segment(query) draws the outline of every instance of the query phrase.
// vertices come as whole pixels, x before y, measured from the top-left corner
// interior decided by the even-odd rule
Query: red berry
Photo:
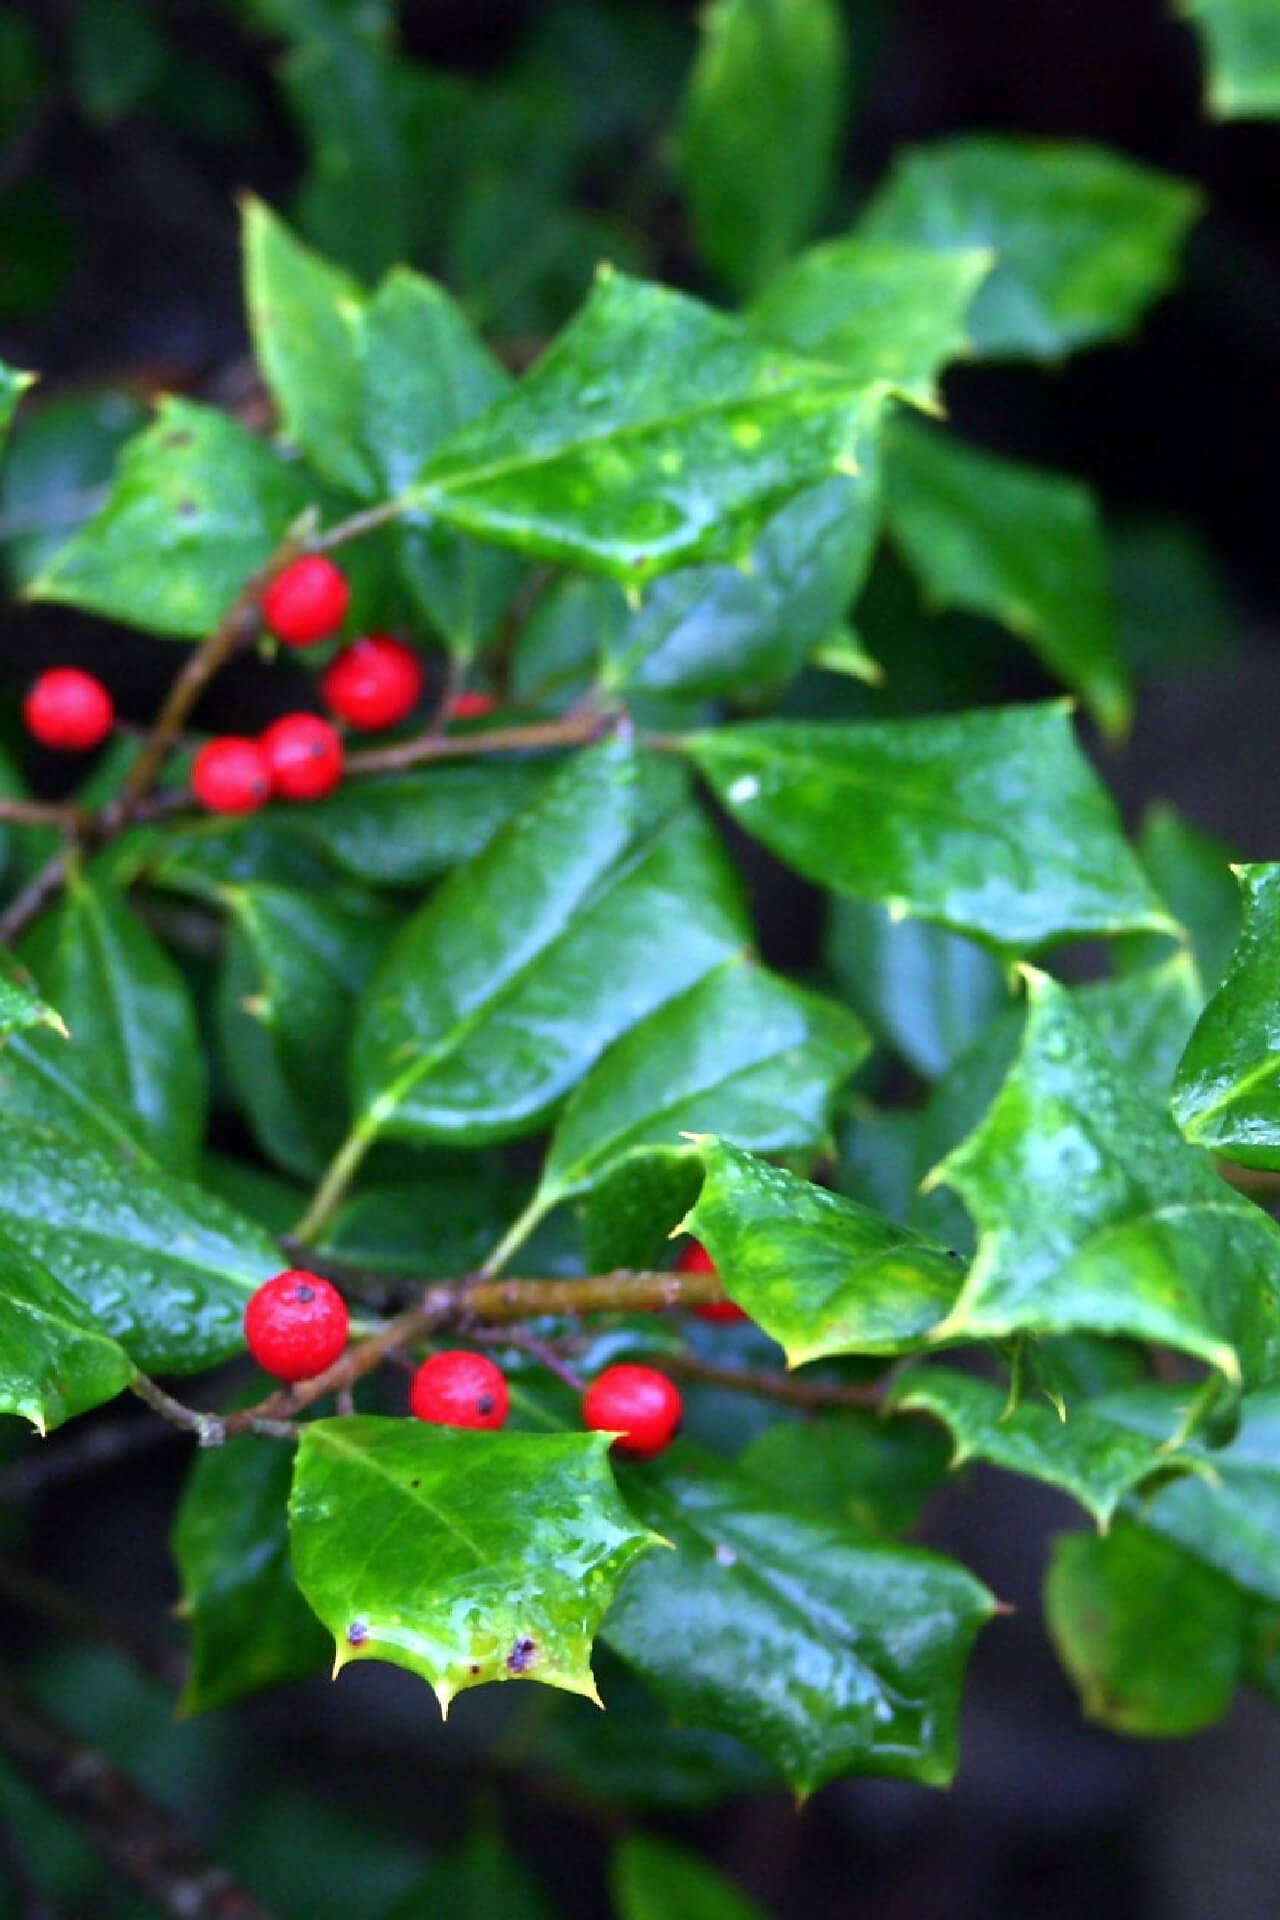
[[[26,726],[36,740],[50,749],[82,752],[98,745],[110,734],[115,720],[111,695],[96,677],[75,667],[60,667],[45,672],[30,687],[23,707]]]
[[[618,1451],[639,1458],[651,1458],[663,1451],[675,1436],[682,1420],[683,1402],[677,1387],[664,1373],[642,1365],[623,1363],[606,1368],[591,1384],[583,1398],[583,1423],[592,1430],[616,1432],[621,1437],[614,1443]]]
[[[327,1280],[305,1271],[287,1269],[261,1285],[251,1297],[244,1316],[245,1339],[254,1358],[263,1369],[277,1379],[290,1383],[312,1378],[329,1368],[342,1355],[348,1339],[349,1315],[345,1300]]]
[[[350,588],[342,571],[322,554],[300,558],[282,570],[262,593],[261,610],[265,626],[281,641],[295,647],[311,646],[329,638],[344,621],[350,601]]]
[[[496,702],[491,694],[478,690],[459,692],[449,701],[448,714],[449,719],[472,719],[486,717],[495,710]]]
[[[332,792],[341,781],[344,761],[342,740],[330,722],[314,714],[296,713],[284,717],[267,729],[261,738],[260,746],[275,793],[292,801],[314,801]]]
[[[485,1355],[469,1350],[448,1350],[434,1354],[421,1365],[414,1376],[410,1392],[411,1411],[419,1420],[460,1428],[497,1429],[504,1425],[509,1411],[509,1393],[506,1378],[496,1364]]]
[[[716,1273],[717,1269],[706,1249],[698,1241],[691,1241],[676,1262],[676,1271],[690,1273]],[[698,1305],[693,1310],[698,1317],[715,1322],[731,1322],[747,1320],[749,1316],[735,1303],[728,1300]]]
[[[321,678],[321,690],[326,704],[334,715],[361,731],[376,731],[396,726],[412,712],[422,695],[424,676],[420,658],[412,648],[390,635],[373,634],[357,639],[336,656]]]
[[[243,814],[254,812],[266,804],[272,793],[271,773],[261,747],[251,739],[227,736],[209,741],[196,755],[191,772],[192,789],[199,803],[212,813]]]

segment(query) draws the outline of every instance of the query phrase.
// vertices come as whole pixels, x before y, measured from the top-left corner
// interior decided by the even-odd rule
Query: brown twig
[[[73,832],[79,831],[91,821],[92,815],[71,802],[49,802],[18,799],[0,799],[0,823],[8,825],[57,828]]]
[[[746,1369],[710,1362],[690,1352],[654,1355],[652,1363],[655,1367],[702,1383],[775,1401],[811,1411],[873,1409],[879,1406],[887,1388],[883,1380],[860,1383],[842,1383],[759,1369]]]
[[[460,735],[442,735],[432,727],[408,740],[387,747],[351,754],[347,760],[347,772],[357,776],[380,772],[401,771],[426,763],[509,752],[541,750],[589,744],[602,737],[612,723],[609,716],[594,708],[558,719],[521,726]]]
[[[0,916],[0,944],[11,944],[60,893],[67,877],[76,844],[74,840],[50,859],[15,897]]]
[[[0,1667],[0,1748],[21,1776],[79,1829],[97,1851],[146,1895],[169,1920],[273,1920],[269,1910],[234,1880],[230,1872],[201,1851],[174,1814],[143,1794],[136,1784],[19,1689],[11,1673]]]

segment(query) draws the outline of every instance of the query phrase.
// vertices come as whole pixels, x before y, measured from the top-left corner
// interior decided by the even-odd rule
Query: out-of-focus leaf
[[[88,518],[98,500],[98,490],[109,481],[116,457],[127,439],[144,424],[147,409],[126,393],[108,391],[95,394],[68,396],[33,409],[23,417],[0,466],[0,530],[7,573],[14,590],[26,588],[65,541],[73,528]]]
[[[1201,33],[1208,58],[1208,99],[1213,112],[1223,118],[1280,118],[1280,20],[1270,0],[1177,0],[1180,8]]]
[[[946,1477],[949,1454],[944,1436],[931,1421],[852,1411],[831,1419],[774,1423],[748,1446],[738,1462],[740,1469],[790,1506],[802,1507],[827,1519],[835,1516],[870,1534],[898,1536],[915,1528],[927,1498]]]
[[[697,1855],[666,1840],[643,1834],[630,1834],[619,1843],[612,1858],[610,1875],[617,1920],[763,1920],[762,1911]]]
[[[1001,966],[989,952],[972,941],[922,921],[894,920],[885,908],[847,897],[831,901],[826,947],[828,962],[842,993],[878,1036],[896,1048],[916,1070],[931,1080],[943,1074],[1008,1000],[1008,991]]]
[[[143,100],[163,74],[168,50],[153,12],[140,0],[80,0],[71,18],[70,53],[70,80],[78,104],[88,119],[102,127],[111,128]]]

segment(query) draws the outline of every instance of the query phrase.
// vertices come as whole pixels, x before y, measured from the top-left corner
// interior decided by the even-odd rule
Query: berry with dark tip
[[[341,1294],[329,1281],[303,1270],[285,1270],[261,1285],[250,1299],[244,1317],[244,1331],[249,1350],[259,1365],[277,1380],[290,1383],[313,1378],[334,1364],[345,1350],[349,1331],[349,1313]]]
[[[590,1385],[583,1399],[583,1420],[588,1429],[617,1433],[616,1450],[635,1458],[651,1458],[662,1452],[676,1436],[684,1412],[680,1393],[669,1377],[653,1368],[624,1362],[605,1369]]]
[[[246,814],[256,811],[268,802],[272,793],[272,777],[266,758],[257,742],[246,738],[226,736],[207,742],[196,755],[191,771],[191,785],[196,798],[205,809],[216,814]]]
[[[680,1272],[715,1274],[717,1270],[713,1261],[701,1243],[693,1240],[676,1261],[676,1270]],[[747,1320],[749,1316],[736,1303],[727,1300],[698,1305],[693,1310],[698,1317],[711,1322],[734,1322]]]
[[[332,792],[341,781],[344,765],[344,752],[341,737],[329,721],[307,712],[284,716],[265,731],[260,743],[274,792],[279,796],[299,803],[317,800]]]
[[[379,731],[396,726],[410,715],[423,695],[424,673],[420,657],[410,646],[388,634],[370,634],[355,640],[335,657],[322,676],[321,689],[325,703],[334,715],[359,731]]]
[[[410,1387],[410,1409],[417,1418],[434,1424],[473,1429],[501,1429],[509,1412],[508,1384],[500,1368],[487,1356],[470,1350],[447,1350],[432,1355],[418,1368]]]
[[[350,587],[343,572],[324,555],[309,555],[296,560],[282,570],[265,589],[260,600],[263,621],[269,631],[287,645],[303,648],[330,639],[345,619],[350,602]]]
[[[24,719],[28,730],[39,743],[57,751],[86,751],[100,744],[112,731],[115,716],[111,694],[98,678],[75,667],[60,667],[47,670],[31,685],[24,702]]]

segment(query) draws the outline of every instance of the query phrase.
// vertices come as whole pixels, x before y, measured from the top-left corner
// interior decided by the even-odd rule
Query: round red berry
[[[282,570],[271,582],[261,596],[262,619],[270,632],[289,646],[305,647],[327,640],[341,626],[350,605],[350,587],[343,572],[323,555],[312,555],[298,559]]]
[[[474,719],[486,717],[495,710],[496,702],[491,694],[478,690],[458,692],[449,702],[448,715],[450,719]]]
[[[398,725],[414,710],[423,693],[424,675],[420,658],[410,646],[390,635],[372,634],[357,639],[336,656],[320,680],[323,699],[333,714],[360,731],[377,731]]]
[[[668,1446],[678,1430],[683,1414],[682,1397],[673,1382],[664,1374],[646,1366],[621,1362],[604,1370],[591,1384],[583,1399],[583,1423],[592,1430],[615,1432],[620,1436],[615,1444],[618,1451],[639,1458],[652,1458]]]
[[[711,1257],[699,1242],[693,1240],[676,1261],[676,1270],[680,1272],[715,1274],[717,1270]],[[733,1322],[746,1320],[750,1317],[736,1303],[727,1300],[698,1305],[693,1310],[698,1317],[715,1322]]]
[[[272,788],[277,795],[293,801],[314,801],[332,792],[342,780],[344,752],[341,738],[330,722],[314,714],[298,713],[286,716],[273,724],[261,737],[261,750],[268,767]]]
[[[110,733],[114,724],[114,708],[110,693],[98,678],[75,667],[60,667],[45,672],[29,687],[24,706],[25,724],[35,739],[48,748],[67,751],[84,751],[99,745]]]
[[[303,1270],[286,1270],[261,1285],[251,1297],[244,1316],[245,1337],[253,1357],[264,1370],[277,1379],[291,1383],[315,1377],[337,1361],[347,1344],[350,1317],[343,1297],[327,1280]]]
[[[434,1354],[419,1367],[411,1383],[410,1398],[411,1412],[420,1420],[452,1427],[496,1430],[504,1425],[509,1411],[509,1389],[501,1369],[485,1355],[470,1350],[448,1350]]]
[[[245,814],[258,810],[271,799],[272,785],[270,769],[258,743],[246,738],[227,736],[209,741],[197,754],[192,766],[191,783],[196,798],[210,813]]]

